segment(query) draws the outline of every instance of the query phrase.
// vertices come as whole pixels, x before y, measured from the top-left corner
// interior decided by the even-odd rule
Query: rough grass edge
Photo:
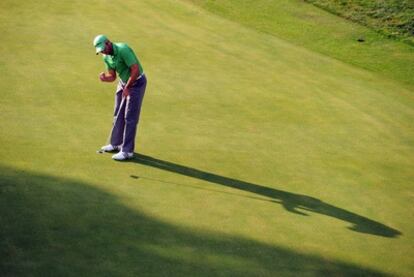
[[[354,17],[346,16],[343,11],[327,4],[319,3],[314,0],[303,0],[306,2],[330,13],[343,18],[359,24],[364,26],[374,31],[387,38],[397,40],[414,47],[414,33],[412,37],[408,34],[398,34],[390,33],[387,29],[377,28],[366,21],[360,19],[368,17],[364,14],[359,14],[359,16]],[[335,0],[331,1],[335,3]]]

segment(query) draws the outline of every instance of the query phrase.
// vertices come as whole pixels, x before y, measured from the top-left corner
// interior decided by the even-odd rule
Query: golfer
[[[100,151],[109,152],[120,151],[111,157],[115,160],[126,160],[133,157],[135,145],[135,139],[139,117],[147,82],[142,66],[131,48],[126,43],[113,43],[104,35],[97,35],[93,42],[97,55],[102,52],[107,71],[100,73],[99,77],[102,82],[112,82],[116,80],[118,74],[120,79],[116,90],[113,127],[110,134],[109,144],[102,147]]]

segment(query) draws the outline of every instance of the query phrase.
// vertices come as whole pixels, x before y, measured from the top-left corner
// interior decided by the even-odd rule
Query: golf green
[[[413,182],[414,178],[414,77],[412,66],[414,47],[384,38],[369,30],[299,1],[241,1],[189,1],[167,0],[113,1],[4,1],[0,3],[0,87],[1,91],[0,182],[0,276],[7,276],[234,276],[322,276],[387,275],[410,276],[414,270]],[[136,143],[135,158],[127,162],[114,162],[109,154],[95,153],[106,141],[111,125],[115,84],[101,83],[97,75],[105,69],[101,57],[96,56],[92,44],[93,37],[102,32],[115,42],[126,42],[134,49],[143,65],[148,81]],[[368,41],[362,45],[355,40],[363,32]],[[258,10],[267,10],[264,17]]]

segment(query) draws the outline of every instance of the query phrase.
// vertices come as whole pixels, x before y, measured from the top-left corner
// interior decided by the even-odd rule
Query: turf
[[[392,78],[400,82],[414,86],[413,70],[414,58],[414,47],[411,45],[399,43],[389,39],[384,39],[384,36],[373,30],[360,25],[338,17],[315,7],[311,7],[305,1],[287,0],[280,0],[276,1],[270,0],[251,1],[241,0],[223,0],[219,1],[207,0],[187,0],[194,3],[215,14],[261,32],[273,35],[316,52],[326,55],[352,65],[380,74],[385,78]],[[407,7],[403,14],[404,18],[410,18],[411,4],[398,1],[384,1],[387,8],[397,6],[396,2]],[[370,12],[363,9],[353,10],[344,8],[343,13],[352,13],[354,17],[363,17]],[[316,2],[330,2],[334,7],[334,1],[320,0]],[[375,0],[360,1],[366,5]],[[346,1],[348,6],[356,0]],[[334,10],[330,5],[329,10]],[[341,13],[338,7],[337,13]],[[383,30],[382,33],[390,33]]]
[[[130,276],[167,275],[183,276],[248,275],[317,276],[394,275],[409,276],[413,271],[413,199],[414,129],[413,76],[407,73],[401,80],[386,70],[365,69],[314,49],[316,45],[278,31],[267,32],[222,15],[215,9],[205,10],[191,2],[167,0],[135,1],[6,1],[0,2],[0,29],[2,36],[0,63],[1,110],[0,229],[0,276]],[[98,74],[104,67],[100,57],[95,56],[91,40],[98,33],[106,33],[112,40],[129,42],[139,56],[149,80],[139,130],[135,160],[125,163],[113,162],[108,154],[96,154],[96,150],[105,142],[110,127],[114,86],[98,82]],[[285,7],[298,14],[316,13],[316,19],[337,22],[345,31],[356,26],[309,5],[293,1]],[[377,45],[387,45],[390,55],[412,57],[403,44],[378,38]],[[290,13],[278,15],[293,24],[283,26],[286,30],[298,28]],[[397,71],[407,67],[405,62],[398,59],[386,63]],[[376,47],[368,45],[360,52],[369,55]]]
[[[309,2],[317,6],[356,22],[363,24],[387,36],[400,39],[414,46],[414,1],[406,0],[392,0],[388,1],[376,0],[353,0],[349,1],[337,0],[306,0]]]

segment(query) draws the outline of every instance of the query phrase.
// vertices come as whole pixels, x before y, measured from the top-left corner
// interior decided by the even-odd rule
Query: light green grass
[[[413,272],[413,183],[414,145],[412,85],[341,62],[285,40],[276,33],[267,34],[217,16],[187,2],[153,0],[149,1],[84,1],[46,2],[1,1],[0,28],[3,37],[0,46],[1,127],[0,232],[0,275],[68,276],[215,275],[382,275],[392,274],[408,276]],[[103,68],[102,60],[93,53],[92,40],[97,33],[106,33],[113,41],[127,41],[140,57],[149,80],[137,142],[137,152],[143,155],[128,163],[114,163],[108,155],[96,155],[95,151],[106,139],[110,126],[114,85],[98,83],[98,74]],[[315,8],[292,2],[291,10],[300,13]]]

